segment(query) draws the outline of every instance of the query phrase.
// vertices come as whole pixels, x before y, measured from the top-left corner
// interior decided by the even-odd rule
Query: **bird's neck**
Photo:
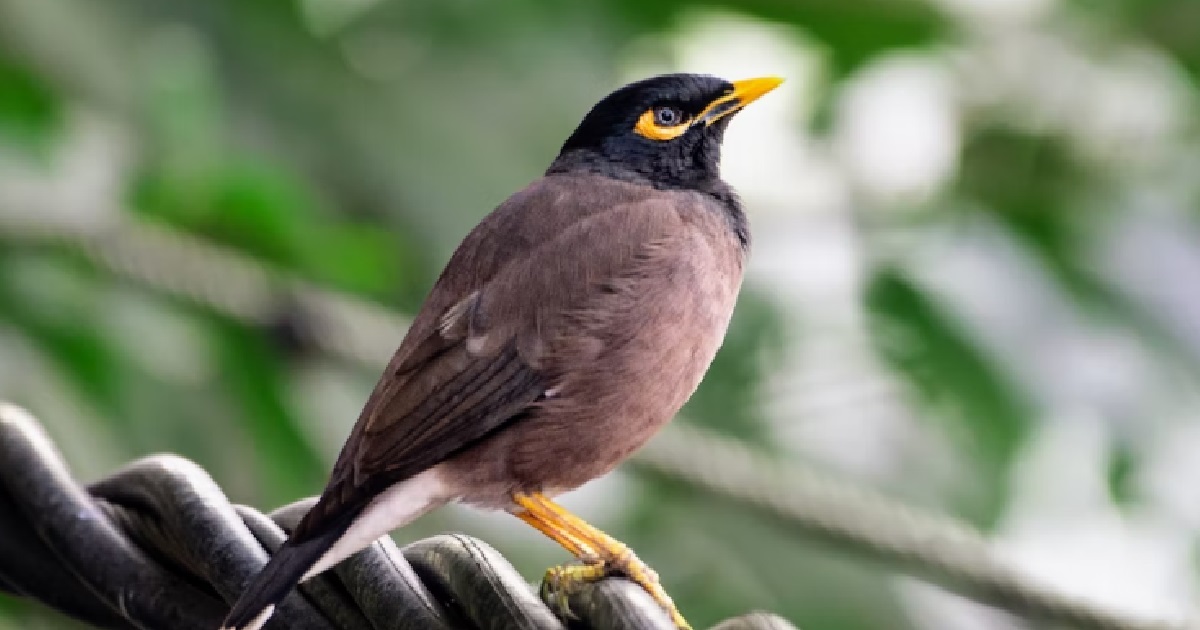
[[[699,159],[695,156],[682,154],[674,155],[652,152],[641,153],[634,149],[625,148],[614,157],[601,150],[589,149],[574,149],[560,153],[545,174],[580,172],[596,174],[624,181],[650,185],[659,189],[695,190],[705,192],[728,187],[720,178],[716,156],[705,156],[710,159]]]
[[[669,174],[658,171],[648,173],[624,163],[616,162],[596,153],[588,151],[570,151],[560,154],[547,170],[545,175],[566,174],[592,174],[663,190],[684,190],[702,193],[717,201],[732,231],[745,251],[749,249],[750,235],[748,221],[736,191],[714,171],[698,178],[695,170],[689,177],[673,177]]]

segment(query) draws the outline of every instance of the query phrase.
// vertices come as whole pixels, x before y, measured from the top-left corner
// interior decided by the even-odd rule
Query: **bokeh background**
[[[43,421],[80,478],[93,479],[138,456],[170,450],[200,462],[233,499],[267,509],[316,492],[380,369],[327,356],[306,342],[304,317],[280,282],[278,322],[253,326],[110,274],[36,226],[92,231],[130,222],[166,227],[252,257],[275,271],[411,314],[461,236],[493,206],[540,174],[588,107],[614,87],[649,74],[683,69],[737,78],[779,73],[789,81],[739,116],[728,132],[723,173],[743,194],[756,234],[748,281],[726,346],[683,419],[743,441],[757,449],[970,521],[1025,570],[1060,589],[1145,616],[1170,618],[1197,612],[1200,491],[1200,4],[1193,0],[620,0],[612,2],[441,0],[0,0],[0,398],[26,406]],[[1027,623],[903,575],[860,554],[803,537],[727,502],[632,467],[579,490],[565,502],[642,553],[698,628],[751,609],[770,609],[809,629],[1024,627]],[[444,530],[468,531],[493,543],[532,580],[566,554],[510,517],[448,507],[395,534],[401,542]],[[74,628],[74,623],[26,602],[0,597],[0,628]]]

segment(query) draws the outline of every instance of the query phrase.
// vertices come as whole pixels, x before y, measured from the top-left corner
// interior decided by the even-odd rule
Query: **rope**
[[[1058,593],[1050,586],[1036,583],[1003,560],[981,534],[955,519],[915,509],[865,488],[840,481],[795,463],[772,460],[741,445],[701,429],[674,422],[633,458],[636,466],[728,498],[777,519],[801,531],[902,565],[905,569],[953,590],[1021,615],[1080,628],[1102,630],[1180,630],[1199,627],[1189,620],[1171,621],[1139,618],[1092,602]],[[249,258],[164,228],[131,222],[116,222],[99,229],[84,230],[24,217],[0,215],[0,237],[61,243],[77,250],[102,269],[166,294],[188,300],[249,324],[269,325],[279,319],[277,296],[283,291],[304,315],[311,339],[323,352],[376,369],[388,361],[391,350],[381,339],[400,339],[408,320],[385,310],[266,269]]]
[[[0,591],[32,598],[99,627],[116,629],[209,630],[218,627],[229,606],[315,500],[310,499],[287,506],[267,516],[245,506],[232,505],[200,466],[174,455],[159,455],[138,460],[85,488],[79,486],[35,419],[21,408],[0,403]],[[665,612],[638,586],[624,579],[605,579],[568,595],[566,610],[559,609],[559,596],[544,589],[541,599],[501,555],[481,541],[464,535],[441,535],[398,548],[387,536],[328,572],[305,583],[277,607],[272,627],[299,630],[565,630],[569,614],[572,628],[668,630],[675,628]],[[722,622],[721,630],[795,630],[778,617],[753,614]]]

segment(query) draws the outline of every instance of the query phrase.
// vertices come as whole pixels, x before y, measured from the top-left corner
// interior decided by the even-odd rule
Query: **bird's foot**
[[[660,583],[658,575],[643,562],[626,546],[572,514],[542,494],[514,494],[514,503],[522,509],[517,516],[556,541],[583,562],[583,566],[575,565],[550,568],[547,572],[542,587],[543,596],[551,594],[563,613],[570,615],[567,599],[581,584],[597,581],[611,575],[621,575],[641,586],[668,614],[679,630],[692,630]]]
[[[623,575],[643,588],[669,615],[672,621],[679,630],[692,630],[690,625],[679,611],[670,597],[660,583],[658,574],[635,555],[630,549],[621,545],[614,557],[603,563],[606,574],[611,574]]]
[[[563,615],[572,616],[568,600],[581,586],[612,576],[626,577],[643,588],[669,615],[672,621],[679,630],[692,630],[690,625],[678,610],[671,598],[662,587],[657,574],[626,547],[622,546],[614,556],[605,559],[595,556],[582,559],[584,564],[552,567],[546,571],[541,588],[542,598],[553,600]]]
[[[583,565],[565,565],[552,567],[547,570],[543,578],[540,591],[543,601],[553,602],[559,613],[573,619],[578,619],[571,611],[569,602],[570,596],[578,591],[585,584],[601,580],[608,575],[603,564],[585,564]]]

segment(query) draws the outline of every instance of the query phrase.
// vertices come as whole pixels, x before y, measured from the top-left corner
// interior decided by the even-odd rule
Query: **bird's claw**
[[[661,585],[658,574],[629,550],[618,561],[609,565],[610,570],[624,575],[639,585],[668,613],[678,630],[692,630],[690,625],[678,610],[672,599]]]
[[[672,599],[660,585],[658,574],[632,553],[627,550],[616,560],[605,561],[597,557],[582,558],[584,565],[569,565],[552,567],[546,571],[540,590],[543,600],[552,601],[560,614],[571,619],[579,619],[570,609],[569,599],[582,585],[600,580],[612,575],[620,575],[626,577],[640,586],[667,612],[678,630],[692,630],[690,625],[677,609]]]
[[[570,610],[569,597],[580,589],[581,585],[600,580],[607,576],[608,572],[602,561],[597,556],[593,562],[591,557],[582,560],[586,563],[582,565],[573,565],[557,566],[549,568],[544,575],[540,591],[543,600],[553,603],[559,614],[573,620],[580,619]]]

